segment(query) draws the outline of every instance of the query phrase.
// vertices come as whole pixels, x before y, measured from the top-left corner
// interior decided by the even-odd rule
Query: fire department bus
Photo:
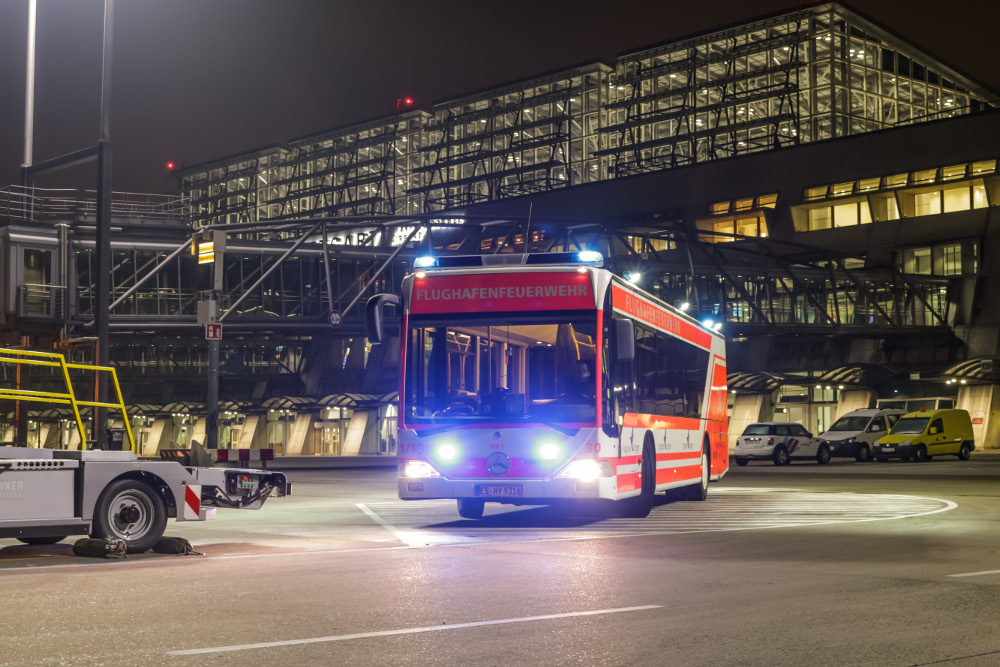
[[[601,253],[585,251],[578,253],[515,254],[416,259],[415,270],[404,277],[401,296],[384,294],[371,298],[366,313],[369,339],[381,342],[385,305],[401,306],[401,382],[399,396],[398,493],[405,500],[456,498],[461,517],[482,518],[485,503],[550,504],[565,499],[607,499],[629,516],[647,516],[652,506],[654,493],[674,489],[690,500],[705,500],[709,481],[720,479],[728,470],[726,367],[724,337],[603,268]]]

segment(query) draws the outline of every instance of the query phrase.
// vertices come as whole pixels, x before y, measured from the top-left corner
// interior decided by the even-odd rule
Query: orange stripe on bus
[[[624,427],[661,428],[695,430],[701,429],[701,420],[698,418],[667,416],[635,413],[625,413],[623,421]]]

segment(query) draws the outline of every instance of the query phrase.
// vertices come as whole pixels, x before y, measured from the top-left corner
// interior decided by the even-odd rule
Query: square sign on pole
[[[205,325],[205,340],[222,340],[222,323],[209,323]]]

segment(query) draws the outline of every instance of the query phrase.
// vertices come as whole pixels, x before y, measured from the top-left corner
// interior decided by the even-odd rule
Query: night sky
[[[190,165],[395,112],[397,97],[413,96],[419,106],[596,59],[612,60],[615,54],[799,7],[799,2],[724,0],[695,2],[610,0],[606,3],[507,0],[502,2],[335,0],[115,0],[112,127],[115,191],[169,193],[176,185],[164,166],[168,159]],[[38,0],[35,142],[35,162],[96,144],[99,127],[103,0]],[[1000,90],[1000,56],[995,42],[1000,3],[980,1],[900,0],[855,1],[853,7],[994,90]],[[0,0],[0,186],[18,183],[24,143],[24,89],[28,0]],[[95,187],[96,165],[41,178],[39,187]]]

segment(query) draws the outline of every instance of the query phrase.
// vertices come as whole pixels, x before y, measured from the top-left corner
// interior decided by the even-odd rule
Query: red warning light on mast
[[[397,111],[403,108],[403,107],[407,107],[412,106],[415,102],[412,97],[397,98]]]
[[[171,171],[175,169],[176,165],[174,161],[169,161],[167,162],[166,163],[166,168]]]

